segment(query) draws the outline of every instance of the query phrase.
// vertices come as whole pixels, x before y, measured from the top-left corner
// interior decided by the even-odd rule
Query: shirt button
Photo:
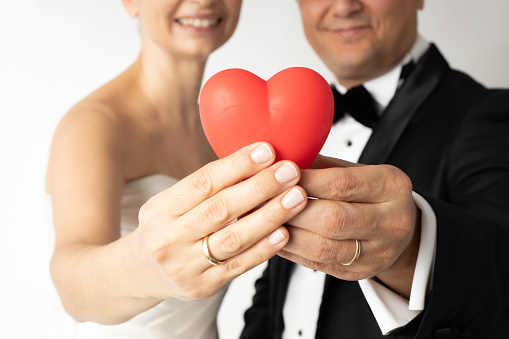
[[[303,332],[302,330],[299,330],[298,333],[299,336],[302,336]]]
[[[351,140],[347,140],[346,143],[346,144],[348,147],[352,146],[352,141]]]

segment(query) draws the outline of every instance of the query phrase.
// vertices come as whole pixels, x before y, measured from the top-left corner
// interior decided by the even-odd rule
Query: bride
[[[301,175],[297,166],[289,161],[274,163],[274,149],[268,143],[261,142],[250,145],[223,159],[217,160],[204,135],[199,118],[197,101],[206,62],[209,55],[228,40],[236,28],[242,0],[122,0],[129,15],[140,19],[141,50],[138,59],[119,76],[76,104],[62,119],[55,132],[51,149],[46,181],[46,189],[52,204],[55,245],[50,271],[61,302],[53,315],[48,338],[217,338],[216,315],[227,285],[231,280],[273,256],[288,242],[288,232],[282,225],[303,209],[307,201],[305,191],[296,185]]]

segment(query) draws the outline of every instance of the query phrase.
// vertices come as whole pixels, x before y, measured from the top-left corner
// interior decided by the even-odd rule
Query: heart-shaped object
[[[321,75],[311,69],[300,67],[293,67],[281,71],[266,81],[248,71],[241,69],[226,69],[212,76],[204,85],[200,97],[200,111],[201,121],[207,138],[218,157],[222,158],[251,143],[262,141],[272,144],[276,151],[276,160],[292,160],[302,169],[309,167],[318,154],[326,140],[333,122],[334,102],[332,91],[329,85]]]

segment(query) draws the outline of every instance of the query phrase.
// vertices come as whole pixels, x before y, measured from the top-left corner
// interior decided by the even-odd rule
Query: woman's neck
[[[205,67],[206,63],[206,59],[178,57],[156,49],[149,52],[141,52],[137,60],[131,68],[134,76],[138,79],[139,86],[153,113],[157,114],[162,121],[170,121],[172,126],[177,125],[181,127],[194,129],[199,123],[199,118],[197,108],[197,103]]]

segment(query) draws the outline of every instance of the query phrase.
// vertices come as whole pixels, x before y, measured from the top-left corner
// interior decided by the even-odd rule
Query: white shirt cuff
[[[419,314],[424,308],[428,284],[431,280],[433,263],[435,255],[436,233],[436,216],[433,210],[427,201],[418,194],[413,192],[413,199],[415,204],[421,211],[421,232],[420,245],[411,290],[410,299],[408,300],[400,296],[372,279],[366,279],[358,282],[381,330],[384,335],[390,334],[393,331],[407,324]]]

